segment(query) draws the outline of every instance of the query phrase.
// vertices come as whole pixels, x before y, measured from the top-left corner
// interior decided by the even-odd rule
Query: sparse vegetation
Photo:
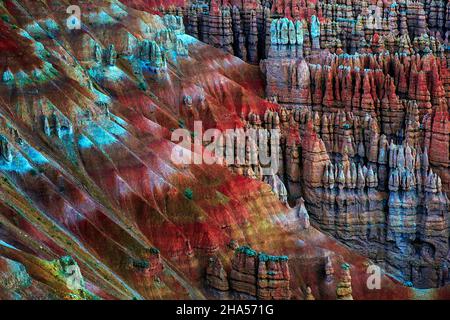
[[[194,194],[193,195],[193,190],[190,188],[186,188],[184,192],[184,195],[187,199],[192,200],[193,200]]]

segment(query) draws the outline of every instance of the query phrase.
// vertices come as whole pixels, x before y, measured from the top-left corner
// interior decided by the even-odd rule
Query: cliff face
[[[408,128],[413,122],[399,123],[399,127],[406,127],[406,132],[417,132],[402,138],[394,134],[388,143],[387,135],[380,130],[377,118],[367,113],[363,116],[358,115],[358,110],[346,112],[340,111],[333,113],[323,107],[322,111],[314,111],[310,108],[290,109],[281,108],[279,116],[277,111],[266,113],[265,120],[278,119],[275,126],[281,130],[281,160],[283,164],[278,173],[291,201],[303,196],[310,216],[320,228],[380,263],[385,263],[386,269],[405,281],[410,281],[417,287],[436,287],[448,283],[448,271],[449,203],[446,186],[437,172],[449,170],[447,166],[432,165],[429,159],[431,153],[426,145],[422,150],[424,137],[429,135],[424,125],[420,131]],[[406,108],[413,114],[418,114],[417,103],[413,100]],[[442,112],[448,120],[448,112],[438,106],[434,112],[436,119]],[[268,128],[274,125],[271,121],[262,121],[261,126]],[[446,135],[432,134],[441,141],[448,138],[448,130]],[[424,121],[433,117],[433,112],[423,117]],[[250,119],[249,126],[259,126]]]
[[[283,17],[293,22],[300,21],[305,29],[305,53],[309,55],[314,44],[313,16],[317,17],[320,22],[319,30],[321,34],[320,45],[322,49],[328,49],[333,52],[343,51],[353,53],[369,45],[371,37],[376,34],[384,38],[394,46],[398,45],[395,37],[407,35],[411,40],[426,33],[441,40],[448,38],[447,29],[449,21],[449,7],[448,2],[442,0],[432,1],[368,1],[298,0],[288,1],[266,0],[244,1],[223,0],[203,1],[187,1],[183,4],[170,4],[157,6],[164,12],[181,15],[185,17],[185,23],[189,34],[205,42],[227,51],[251,63],[256,63],[269,56],[273,21]],[[288,25],[285,32],[289,31]]]
[[[37,5],[34,1],[4,1],[1,6],[0,115],[0,208],[0,297],[7,299],[129,299],[202,298],[209,295],[203,285],[209,259],[217,255],[226,255],[230,241],[243,242],[275,254],[297,251],[292,245],[296,238],[279,227],[273,220],[288,211],[266,184],[231,173],[225,166],[177,165],[170,159],[175,143],[171,141],[171,131],[183,127],[192,130],[194,120],[202,120],[205,127],[230,128],[243,125],[240,114],[261,113],[275,105],[261,98],[264,93],[263,79],[257,67],[247,65],[239,59],[203,44],[186,35],[181,20],[171,15],[162,17],[135,10],[116,1],[97,2],[95,8],[87,1],[79,1],[83,26],[79,31],[66,29],[66,6],[57,1]],[[261,297],[270,298],[282,295],[269,288],[274,280],[261,272]],[[209,273],[223,283],[223,273],[213,268]],[[300,288],[300,282],[294,282],[293,287]]]
[[[280,127],[287,127],[294,123],[299,130],[303,162],[300,166],[302,190],[291,191],[291,197],[303,196],[313,218],[322,229],[374,259],[386,263],[387,270],[421,288],[442,286],[448,283],[449,246],[449,193],[450,135],[447,78],[447,60],[440,42],[441,31],[432,20],[428,26],[421,10],[422,4],[410,3],[407,10],[418,10],[417,21],[393,26],[392,35],[383,37],[383,32],[361,33],[359,44],[353,48],[343,45],[334,48],[325,40],[327,33],[322,30],[329,22],[322,23],[320,37],[321,49],[330,49],[318,56],[302,54],[298,58],[298,52],[307,48],[306,44],[299,45],[291,34],[285,33],[283,45],[283,24],[294,24],[282,20],[281,34],[277,23],[269,56],[261,65],[267,76],[267,94],[290,110],[280,112],[290,114],[290,120],[285,115]],[[396,14],[397,6],[390,6],[389,18]],[[287,175],[286,183],[291,185],[292,179]],[[399,3],[400,11],[404,16],[403,4]],[[288,163],[292,156],[286,153]]]
[[[347,62],[337,57],[330,67],[307,66],[303,59],[298,68],[306,68],[314,85],[312,90],[304,89],[302,96],[312,96],[312,106],[291,112],[291,123],[298,123],[301,139],[301,156],[304,162],[300,165],[302,190],[290,194],[294,197],[303,196],[313,217],[322,227],[347,243],[354,243],[354,246],[375,259],[385,261],[418,287],[437,286],[447,281],[449,204],[448,200],[449,136],[449,116],[446,98],[439,94],[444,91],[442,87],[430,95],[428,88],[432,86],[422,79],[422,84],[417,86],[415,92],[422,90],[427,92],[427,107],[407,94],[401,99],[402,94],[395,91],[395,72],[383,74],[381,65],[372,60],[374,67],[371,72],[368,64],[359,64],[364,58],[352,58],[353,62],[362,68],[353,73],[351,67],[335,68]],[[432,77],[443,66],[430,54],[424,57],[416,56],[420,64],[432,70],[417,72]],[[396,59],[389,61],[389,56],[383,56],[383,63],[387,63],[386,70],[396,70]],[[286,154],[287,162],[293,161],[291,154]],[[389,253],[385,258],[382,252],[387,249]],[[287,176],[287,183],[291,184],[293,180]],[[440,77],[436,77],[436,83],[441,83]],[[366,58],[377,59],[375,55]],[[428,274],[420,276],[421,271]],[[271,68],[268,61],[267,71]],[[428,220],[437,222],[429,224]],[[424,65],[422,59],[428,61]],[[324,88],[315,92],[316,88]],[[406,56],[404,62],[408,63]]]
[[[285,299],[290,299],[291,293],[289,286],[290,278],[287,256],[271,256],[261,252],[259,253],[246,246],[237,248],[232,261],[232,269],[230,275],[230,285],[231,289],[237,292],[244,293],[262,299]]]
[[[256,17],[257,59],[266,78],[266,95],[268,100],[279,104],[283,108],[266,112],[264,116],[248,116],[248,127],[281,128],[281,167],[278,172],[281,182],[269,183],[280,199],[289,198],[292,203],[301,197],[317,226],[378,262],[385,263],[386,269],[403,280],[421,288],[437,287],[448,283],[449,248],[450,138],[448,51],[446,44],[448,40],[449,4],[444,1],[301,1],[252,1],[241,3],[230,1],[211,1],[205,4],[194,0],[190,5],[178,10],[178,14],[184,14],[188,33],[253,63],[258,62],[249,58],[249,50],[255,52],[250,17]],[[241,168],[236,172],[252,176],[251,171]],[[242,34],[247,41],[240,40]]]

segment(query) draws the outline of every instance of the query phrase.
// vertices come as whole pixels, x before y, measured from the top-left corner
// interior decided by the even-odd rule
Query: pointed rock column
[[[350,267],[351,266],[346,263],[345,263],[341,265],[342,271],[342,275],[338,284],[337,283],[336,295],[338,300],[353,300],[352,293],[352,285],[351,278]]]

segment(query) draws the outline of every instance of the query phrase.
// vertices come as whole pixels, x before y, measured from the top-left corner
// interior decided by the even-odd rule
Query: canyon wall
[[[419,288],[437,287],[448,283],[449,248],[450,142],[450,121],[449,110],[450,88],[448,42],[449,2],[441,1],[253,1],[246,2],[213,1],[206,3],[195,2],[185,8],[187,31],[197,37],[253,63],[260,61],[260,68],[266,76],[266,96],[269,101],[280,105],[281,109],[268,110],[265,114],[250,114],[245,119],[248,128],[281,129],[279,178],[264,178],[282,201],[294,203],[301,196],[315,224],[343,242],[381,263],[395,276]],[[259,165],[230,166],[237,173],[261,180]],[[255,148],[249,144],[247,158],[251,158]]]
[[[184,16],[188,34],[214,46],[231,53],[251,63],[257,63],[262,59],[267,58],[269,54],[271,27],[273,20],[285,17],[291,21],[301,21],[307,30],[305,34],[305,47],[307,54],[313,39],[311,32],[313,15],[320,21],[320,44],[322,49],[355,53],[360,48],[364,48],[370,45],[370,39],[375,34],[387,39],[389,43],[394,43],[396,37],[408,35],[412,39],[425,33],[438,39],[448,41],[448,28],[450,21],[450,7],[447,1],[437,0],[409,1],[411,0],[387,1],[327,0],[323,1],[301,0],[290,1],[264,0],[245,1],[219,0],[205,1],[200,0],[186,2],[183,6],[177,5],[158,7],[163,12]]]

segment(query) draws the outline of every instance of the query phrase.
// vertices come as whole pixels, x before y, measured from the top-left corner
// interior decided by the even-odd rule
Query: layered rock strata
[[[387,135],[381,131],[378,118],[367,113],[363,116],[351,112],[323,113],[321,121],[318,112],[307,108],[292,110],[281,109],[282,120],[279,125],[282,133],[280,141],[282,162],[294,164],[295,170],[288,166],[282,167],[279,174],[287,189],[291,200],[302,196],[310,215],[319,227],[378,261],[386,263],[387,269],[419,287],[433,287],[449,281],[446,269],[448,264],[449,202],[442,176],[437,172],[442,169],[441,163],[431,164],[429,144],[425,142],[428,137],[448,141],[450,132],[442,136],[439,129],[433,134],[427,133],[427,125],[419,126],[417,105],[414,101],[404,108],[410,111],[403,120],[396,124],[408,133],[403,137],[396,134]],[[424,116],[424,121],[441,116],[442,111],[448,119],[448,111],[439,108]],[[442,151],[448,150],[447,144]],[[297,137],[292,139],[293,132]]]
[[[220,262],[217,258],[211,258],[206,277],[208,283],[212,288],[223,291],[228,291],[228,284],[227,277],[229,280],[229,288],[233,291],[239,294],[246,294],[253,297],[266,300],[271,299],[289,299],[291,295],[289,283],[290,277],[288,262],[288,257],[284,256],[271,256],[261,252],[259,253],[246,246],[237,248],[231,262],[231,271],[228,277],[223,268]]]
[[[216,1],[190,1],[183,7],[159,10],[184,15],[188,33],[203,41],[224,49],[247,61],[254,63],[269,56],[271,39],[271,25],[275,19],[285,18],[292,22],[301,21],[305,27],[305,48],[303,52],[309,56],[311,45],[339,53],[344,52],[352,54],[358,51],[365,51],[373,44],[375,35],[382,38],[382,43],[376,43],[377,50],[387,45],[390,49],[401,48],[406,44],[424,35],[442,42],[448,38],[449,10],[448,2],[441,0],[425,1],[395,0],[373,2],[367,1],[345,0],[306,1],[302,0],[290,1]],[[323,36],[317,38],[313,26],[319,22],[317,31]]]
[[[323,229],[376,260],[386,262],[388,270],[419,287],[433,287],[449,281],[446,270],[448,263],[449,205],[448,196],[449,192],[450,136],[448,100],[446,96],[447,62],[441,51],[432,51],[432,42],[428,40],[421,44],[411,44],[403,55],[393,54],[387,51],[351,55],[326,53],[320,57],[302,58],[268,58],[262,65],[267,77],[266,91],[271,100],[283,105],[280,109],[266,112],[263,116],[249,114],[247,127],[280,130],[278,175],[285,186],[292,204],[300,196],[305,199],[306,207],[314,221]],[[436,223],[426,222],[429,218]]]

